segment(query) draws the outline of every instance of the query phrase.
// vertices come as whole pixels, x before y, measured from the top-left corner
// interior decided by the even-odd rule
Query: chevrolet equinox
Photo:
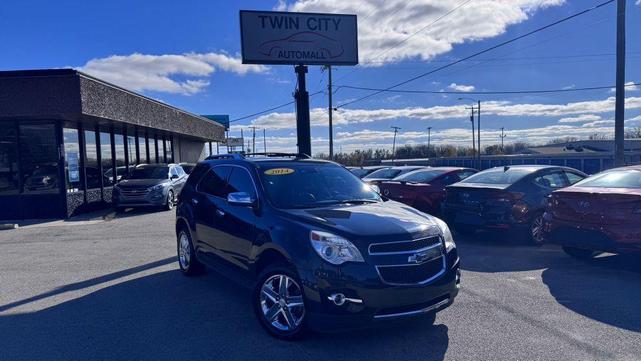
[[[196,274],[206,266],[253,288],[251,302],[260,323],[272,336],[285,339],[297,338],[306,330],[329,331],[360,327],[408,316],[423,315],[430,324],[434,321],[435,313],[451,305],[457,294],[460,280],[459,261],[455,244],[448,227],[442,220],[381,196],[345,168],[335,163],[296,155],[270,154],[258,157],[247,157],[237,154],[211,156],[196,165],[178,198],[176,223],[178,261],[181,271],[188,276]]]

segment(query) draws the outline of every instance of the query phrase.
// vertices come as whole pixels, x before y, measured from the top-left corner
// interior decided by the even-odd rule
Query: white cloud
[[[475,87],[472,85],[465,85],[453,83],[452,83],[447,87],[450,89],[457,91],[466,92],[470,92],[475,90]]]
[[[239,58],[220,53],[197,53],[152,55],[135,53],[130,55],[114,55],[103,58],[92,59],[77,69],[89,74],[123,87],[136,91],[152,91],[183,94],[188,95],[198,93],[210,84],[210,81],[206,78],[217,70],[231,72],[241,75],[249,73],[263,73],[268,71],[267,67],[259,65],[244,65]],[[193,79],[182,80],[175,77],[193,77]]]
[[[277,9],[296,11],[358,14],[358,25],[359,51],[361,63],[372,66],[378,66],[388,63],[397,62],[411,58],[426,60],[450,51],[454,45],[491,38],[505,33],[508,26],[521,23],[542,8],[564,4],[564,0],[479,0],[470,2],[436,23],[421,31],[425,27],[444,14],[455,8],[460,2],[437,0],[416,0],[412,1],[400,0],[299,0],[286,6],[283,0],[278,2]],[[396,46],[401,41],[402,45]]]
[[[505,101],[487,101],[482,103],[482,115],[490,115],[512,117],[564,117],[566,123],[573,119],[565,116],[580,115],[574,118],[576,122],[601,120],[594,114],[613,112],[615,97],[610,97],[606,99],[576,102],[563,104],[548,104],[532,103],[516,104]],[[417,107],[368,109],[340,109],[334,113],[334,124],[347,124],[366,123],[384,120],[399,119],[436,120],[459,118],[465,118],[469,116],[468,112],[462,105],[453,105],[449,106]],[[254,125],[269,129],[295,129],[295,113],[269,113],[258,117],[251,122]],[[326,108],[313,108],[310,113],[312,126],[326,126],[328,117]],[[627,110],[641,108],[641,97],[628,97],[625,102]],[[587,117],[579,121],[580,116]]]
[[[630,81],[625,83],[625,90],[626,92],[637,91],[641,89],[641,88],[632,81]],[[615,93],[616,92],[616,88],[611,88],[610,91],[611,93]]]
[[[601,117],[597,115],[591,114],[583,114],[585,115],[581,115],[573,117],[567,117],[559,119],[559,123],[573,123],[582,122],[593,121],[597,121],[601,120]]]

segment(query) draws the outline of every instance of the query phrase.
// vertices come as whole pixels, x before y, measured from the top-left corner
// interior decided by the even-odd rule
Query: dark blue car
[[[306,329],[331,330],[350,328],[406,316],[423,314],[433,323],[435,312],[451,305],[458,292],[460,277],[457,250],[448,227],[443,221],[402,204],[383,198],[345,168],[335,163],[294,156],[244,158],[239,155],[225,155],[201,162],[194,168],[179,198],[176,224],[177,244],[180,269],[187,275],[198,273],[205,265],[253,287],[253,306],[260,322],[272,336],[289,339],[297,337]]]

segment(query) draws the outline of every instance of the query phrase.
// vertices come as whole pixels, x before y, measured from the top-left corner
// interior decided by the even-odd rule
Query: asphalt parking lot
[[[334,334],[313,334],[300,342],[282,342],[269,337],[254,318],[249,301],[249,292],[211,271],[201,277],[187,278],[180,275],[175,259],[174,212],[130,212],[123,215],[80,219],[33,225],[0,233],[0,360],[87,360],[102,359],[157,360],[161,359],[270,360],[539,360],[641,360],[641,263],[639,259],[610,255],[585,263],[570,258],[552,246],[538,248],[512,244],[509,240],[487,235],[468,238],[456,237],[462,258],[463,288],[454,305],[438,315],[435,325],[426,325],[420,318],[391,323],[378,328]]]

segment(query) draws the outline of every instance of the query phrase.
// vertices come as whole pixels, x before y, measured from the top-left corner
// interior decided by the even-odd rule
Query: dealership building
[[[225,127],[219,123],[135,93],[72,69],[54,69],[50,70],[0,71],[0,205],[0,220],[63,218],[110,205],[112,185],[137,164],[147,163],[196,162],[212,152],[212,143],[224,141]]]

